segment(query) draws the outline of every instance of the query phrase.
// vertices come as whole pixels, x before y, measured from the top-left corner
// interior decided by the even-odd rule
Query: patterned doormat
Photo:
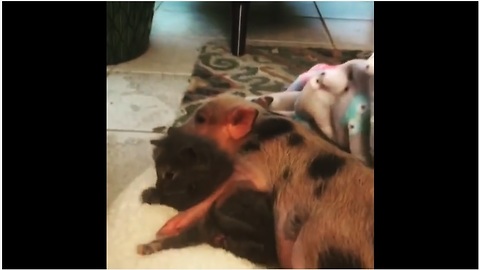
[[[241,57],[236,57],[231,54],[228,44],[214,42],[205,44],[201,49],[194,67],[192,75],[189,80],[189,86],[183,98],[181,106],[181,114],[172,125],[177,126],[185,122],[190,116],[208,97],[227,92],[242,96],[261,95],[285,90],[287,86],[293,82],[298,75],[306,71],[317,63],[338,64],[356,58],[367,58],[371,55],[371,51],[362,51],[356,50],[342,51],[340,59],[334,59],[332,49],[311,48],[272,47],[264,46],[247,46],[247,54]],[[163,132],[167,127],[159,127],[154,129],[155,132]]]

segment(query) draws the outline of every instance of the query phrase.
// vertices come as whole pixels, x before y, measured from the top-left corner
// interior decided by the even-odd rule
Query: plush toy
[[[371,128],[370,123],[369,98],[365,94],[359,93],[353,97],[342,120],[343,124],[347,126],[348,132],[348,139],[350,151],[362,160],[368,164],[373,164],[373,159],[371,159],[370,155],[374,156],[370,152],[370,134]]]
[[[250,101],[258,104],[266,109],[285,116],[290,117],[294,120],[300,123],[305,125],[306,127],[310,128],[310,123],[306,120],[300,117],[299,115],[295,114],[294,107],[295,102],[297,97],[299,96],[300,92],[296,92],[290,91],[292,92],[286,92],[274,93],[262,96],[248,97],[245,98]],[[295,100],[290,98],[295,97]],[[281,102],[274,102],[279,100]],[[296,95],[290,95],[294,93]]]
[[[372,157],[374,156],[374,122],[373,124],[374,118],[374,56],[373,52],[371,56],[368,60],[368,65],[367,72],[371,75],[371,79],[369,81],[370,101],[371,103],[371,121],[370,142],[370,149]]]
[[[289,92],[290,91],[302,91],[302,90],[307,82],[312,76],[316,76],[321,72],[326,70],[335,68],[335,66],[324,64],[317,64],[311,68],[306,72],[298,76],[297,78],[285,91]]]
[[[371,145],[372,141],[370,136],[373,132],[373,128],[371,127],[370,120],[372,114],[373,88],[373,57],[367,60],[362,60],[354,62],[350,67],[348,92],[341,96],[332,107],[332,113],[335,136],[335,140],[342,146],[350,148],[350,152],[369,165],[373,166],[373,153],[371,150]]]
[[[373,115],[373,88],[374,58],[373,54],[368,60],[360,59],[354,59],[335,66],[324,64],[318,64],[299,76],[284,92],[265,95],[251,100],[269,109],[305,123],[314,122],[321,131],[336,142],[344,149],[346,149],[369,165],[373,165],[373,141],[370,136],[373,132],[373,125],[370,125],[370,115]]]
[[[348,69],[349,63],[345,63],[334,68],[330,67],[324,70],[316,70],[309,79],[302,90],[294,105],[295,113],[302,118],[308,120],[312,119],[319,129],[329,138],[334,140],[333,127],[331,121],[331,111],[332,107],[336,102],[339,97],[348,91],[348,71],[343,69]]]
[[[343,148],[348,150],[368,165],[373,165],[373,153],[370,152],[371,148],[371,143],[370,134],[373,133],[370,123],[371,103],[373,92],[373,56],[367,60],[359,59],[351,60],[336,66],[332,66],[321,64],[315,66],[307,72],[299,76],[292,87],[287,88],[287,92],[292,91],[296,91],[299,87],[306,79],[310,80],[323,73],[324,78],[323,82],[319,84],[318,90],[325,90],[332,94],[328,102],[318,102],[318,98],[325,98],[325,95],[321,96],[305,90],[309,90],[308,83],[306,83],[302,92],[297,101],[295,112],[303,118],[313,118],[319,129],[323,131]],[[331,97],[335,97],[332,104]],[[327,121],[331,118],[331,122]]]
[[[374,53],[372,53],[372,54],[367,61],[368,64],[367,69],[367,73],[372,76],[374,75]]]
[[[367,111],[369,107],[369,97],[361,93],[360,93],[356,95],[352,98],[352,99],[349,106],[347,108],[343,118],[342,118],[341,122],[346,125],[350,120],[365,116]]]

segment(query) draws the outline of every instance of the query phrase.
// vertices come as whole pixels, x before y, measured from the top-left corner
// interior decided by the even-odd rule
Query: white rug
[[[151,167],[138,177],[117,197],[108,210],[107,223],[107,268],[140,268],[144,269],[161,268],[188,268],[192,269],[225,268],[261,268],[246,260],[239,258],[222,249],[215,249],[205,244],[200,246],[167,250],[147,256],[136,255],[136,245],[153,240],[156,232],[169,218],[178,212],[172,208],[164,206],[141,204],[140,199],[141,192],[146,188],[154,185],[156,177],[155,169]]]

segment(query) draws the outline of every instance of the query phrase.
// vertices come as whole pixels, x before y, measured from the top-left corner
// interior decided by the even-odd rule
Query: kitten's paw
[[[141,197],[141,201],[142,203],[151,204],[159,204],[159,200],[156,188],[152,187],[147,189],[146,189],[142,192]]]

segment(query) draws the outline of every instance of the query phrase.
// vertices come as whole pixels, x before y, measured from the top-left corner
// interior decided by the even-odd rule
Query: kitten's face
[[[174,208],[180,211],[185,210],[198,203],[213,193],[217,187],[228,178],[233,171],[233,164],[225,153],[218,150],[216,146],[212,143],[191,135],[181,134],[176,134],[165,138],[158,144],[154,152],[154,157],[156,166],[157,178],[156,188],[160,203]]]

